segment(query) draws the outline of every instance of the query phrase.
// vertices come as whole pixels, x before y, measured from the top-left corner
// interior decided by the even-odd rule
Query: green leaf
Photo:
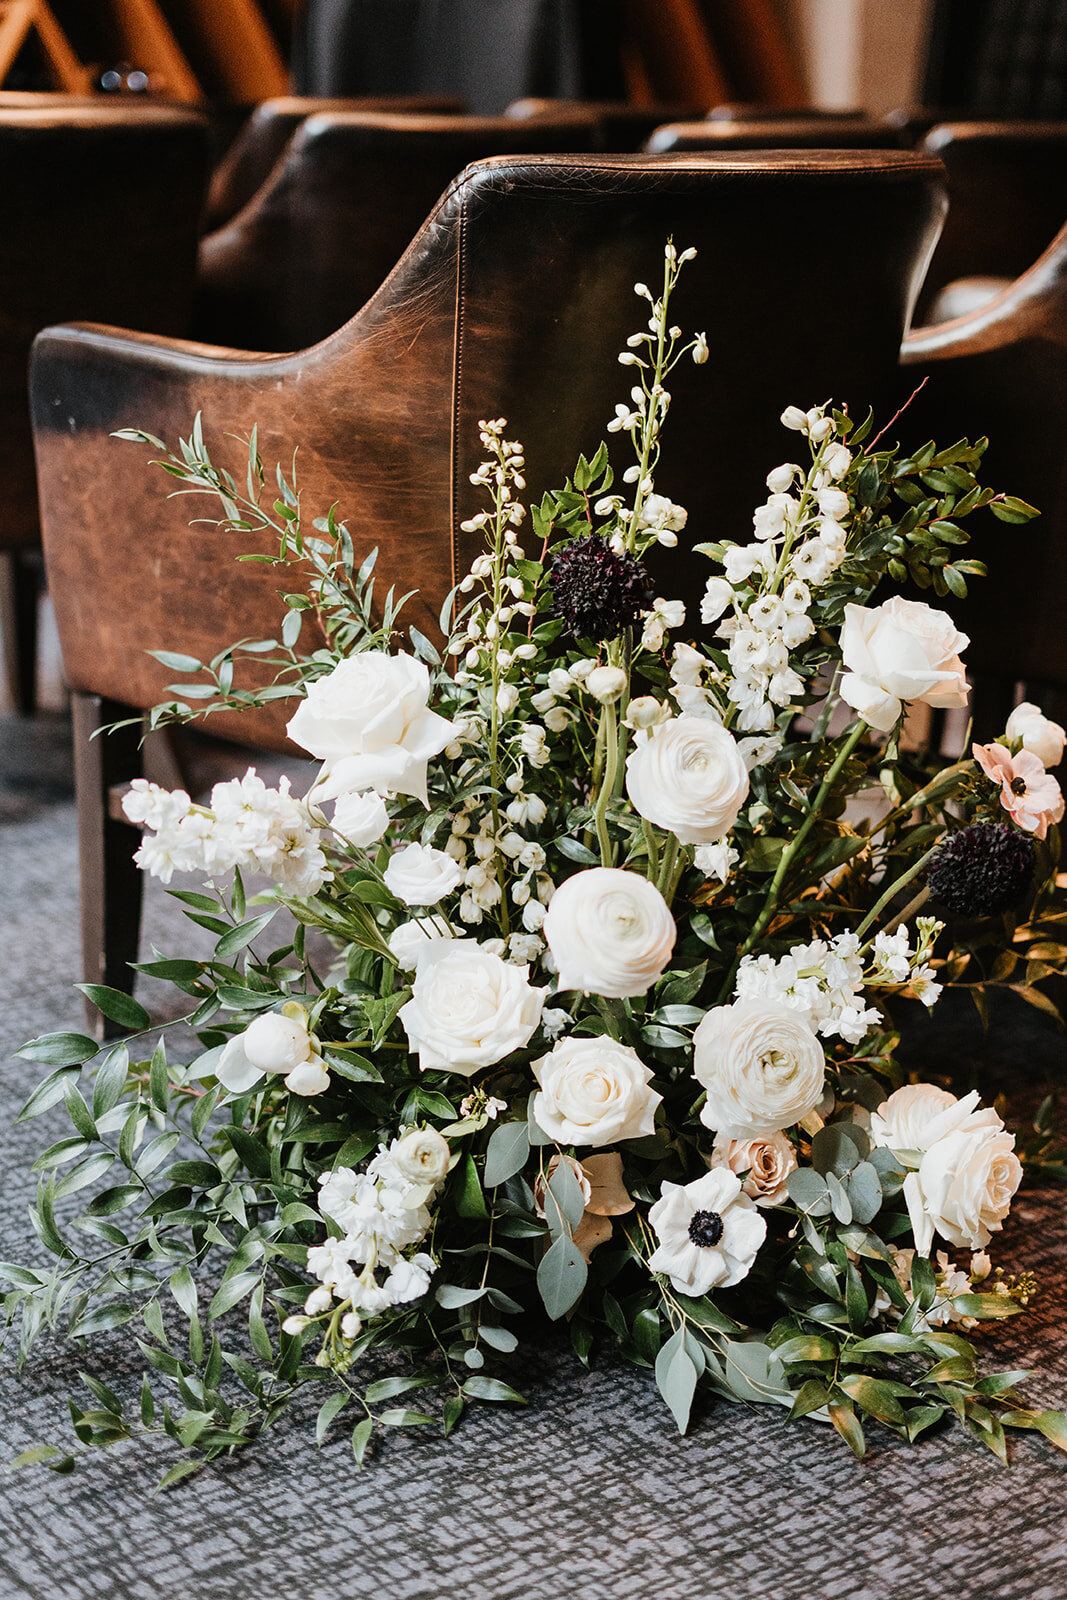
[[[560,1229],[562,1217],[573,1232],[581,1223],[585,1210],[585,1198],[570,1161],[560,1160],[548,1181],[548,1193],[552,1200],[552,1206],[546,1205],[546,1220],[554,1233]]]
[[[465,1305],[475,1302],[486,1294],[485,1287],[464,1287],[448,1284],[439,1284],[435,1292],[435,1299],[440,1306],[445,1309],[457,1309]]]
[[[686,1432],[698,1377],[697,1370],[685,1346],[684,1330],[678,1330],[661,1348],[656,1359],[655,1372],[657,1386],[673,1416],[680,1435]]]
[[[401,1395],[415,1389],[435,1384],[438,1380],[432,1373],[410,1376],[399,1375],[378,1380],[368,1385],[364,1393],[364,1399],[369,1403],[375,1403]]]
[[[100,1118],[117,1105],[125,1088],[129,1064],[129,1054],[124,1044],[112,1049],[96,1070],[94,1076],[92,1110],[94,1119]]]
[[[455,1201],[457,1213],[462,1217],[475,1220],[488,1218],[488,1214],[475,1162],[470,1154],[466,1152],[459,1163],[459,1190]]]
[[[100,1047],[97,1042],[81,1034],[70,1032],[58,1032],[40,1036],[30,1041],[15,1052],[16,1056],[54,1067],[80,1065],[90,1060],[99,1053]],[[24,1109],[20,1117],[26,1114]]]
[[[836,1122],[827,1124],[816,1133],[812,1141],[811,1159],[814,1170],[824,1175],[831,1174],[839,1179],[843,1178],[855,1168],[866,1156],[870,1149],[870,1141],[862,1128],[851,1122]]]
[[[382,1425],[394,1427],[405,1427],[429,1424],[435,1420],[431,1415],[421,1412],[399,1408],[390,1408],[380,1413],[377,1419]]]
[[[828,1413],[833,1426],[849,1446],[858,1459],[862,1459],[865,1454],[866,1446],[862,1427],[851,1407],[832,1401],[828,1406]]]
[[[168,1281],[168,1286],[178,1306],[189,1319],[196,1315],[198,1299],[196,1286],[189,1268],[186,1264],[172,1274]]]
[[[256,1271],[237,1274],[221,1285],[212,1300],[208,1312],[208,1319],[213,1320],[236,1305],[260,1283],[260,1276]]]
[[[813,1378],[805,1381],[797,1392],[788,1420],[792,1421],[803,1417],[818,1409],[826,1404],[829,1392],[824,1382]]]
[[[157,1110],[165,1112],[167,1108],[169,1089],[169,1076],[167,1066],[164,1041],[161,1037],[151,1057],[149,1080],[149,1091],[151,1102]]]
[[[347,1392],[341,1390],[329,1396],[320,1408],[317,1416],[315,1433],[317,1445],[321,1446],[330,1424],[347,1403],[350,1397]]]
[[[234,956],[255,940],[277,914],[277,906],[272,908],[237,925],[222,935],[215,947],[215,960],[229,964]]]
[[[199,1471],[207,1463],[204,1457],[195,1457],[178,1462],[164,1473],[156,1487],[157,1492],[164,1491],[185,1478]]]
[[[32,1119],[49,1109],[65,1096],[67,1081],[76,1082],[80,1076],[80,1066],[74,1066],[62,1068],[50,1074],[40,1082],[23,1105],[15,1119],[16,1123]]]
[[[70,1119],[77,1133],[86,1140],[95,1141],[98,1136],[95,1122],[73,1079],[65,1083],[64,1098]]]
[[[853,1219],[861,1225],[869,1224],[880,1211],[882,1203],[882,1189],[877,1169],[869,1162],[863,1161],[847,1176],[844,1185],[850,1203]]]
[[[854,1374],[839,1379],[839,1387],[853,1399],[866,1412],[880,1421],[902,1426],[905,1420],[904,1411],[892,1388],[885,1381],[862,1374]]]
[[[131,996],[115,989],[90,983],[79,983],[75,985],[105,1017],[130,1031],[138,1032],[147,1029],[150,1024],[149,1013]]]
[[[523,1405],[527,1404],[526,1398],[508,1384],[498,1379],[480,1374],[476,1374],[468,1378],[462,1386],[462,1393],[469,1398],[493,1402],[510,1403]]]
[[[839,1346],[833,1341],[824,1337],[812,1335],[797,1335],[788,1339],[784,1343],[774,1346],[774,1355],[784,1363],[812,1361],[831,1361],[837,1359]]]
[[[528,1158],[530,1149],[528,1126],[526,1122],[507,1122],[499,1125],[494,1129],[487,1146],[483,1180],[486,1188],[495,1188],[523,1169]]]
[[[965,1294],[952,1297],[952,1305],[962,1315],[971,1316],[985,1320],[989,1319],[996,1320],[1007,1318],[1019,1314],[1023,1308],[1009,1297],[995,1294]]]
[[[443,1401],[443,1426],[444,1436],[448,1437],[457,1425],[465,1408],[465,1401],[458,1395],[450,1395]]]
[[[584,1257],[569,1235],[561,1233],[554,1241],[540,1261],[537,1270],[537,1286],[549,1317],[555,1321],[565,1315],[580,1299],[587,1280],[588,1268]]]

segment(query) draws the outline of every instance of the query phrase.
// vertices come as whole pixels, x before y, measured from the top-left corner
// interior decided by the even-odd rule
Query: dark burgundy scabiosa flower
[[[1000,823],[975,823],[949,836],[940,847],[928,870],[927,881],[933,897],[954,915],[969,917],[998,914],[1018,904],[1025,896],[1033,878],[1035,855],[1033,842],[1017,830]]]
[[[650,578],[640,561],[629,552],[616,553],[602,536],[591,534],[565,546],[554,554],[550,563],[549,576],[556,612],[563,620],[571,636],[598,642],[611,640],[638,621],[641,613],[653,605],[654,593]]]

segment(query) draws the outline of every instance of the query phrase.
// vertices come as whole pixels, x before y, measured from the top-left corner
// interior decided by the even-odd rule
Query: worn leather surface
[[[320,114],[303,122],[267,183],[227,227],[206,238],[201,245],[195,327],[196,336],[213,342],[257,350],[301,349],[337,331],[377,290],[450,182],[472,161],[495,155],[594,149],[599,125],[587,112],[526,120],[443,116],[412,117],[370,113]]]
[[[396,96],[337,98],[290,96],[267,99],[254,108],[212,176],[206,210],[206,226],[209,231],[224,225],[249,201],[269,176],[294,132],[307,117],[322,112],[381,112],[407,115],[464,113],[463,103],[455,98]]]
[[[976,120],[940,124],[929,131],[919,147],[945,162],[951,207],[921,295],[920,314],[927,321],[934,296],[948,283],[967,276],[1018,277],[1035,262],[1067,219],[1067,122],[1003,122]]]
[[[982,478],[997,488],[1020,496],[1042,510],[1041,518],[1024,525],[1003,524],[988,516],[966,552],[986,561],[991,576],[973,581],[966,602],[939,602],[955,612],[972,641],[966,655],[967,664],[1006,683],[1055,684],[1061,713],[1067,705],[1067,543],[1067,267],[1066,226],[1034,266],[992,300],[969,315],[939,326],[917,329],[904,343],[905,387],[909,389],[927,374],[930,382],[915,405],[908,436],[948,438],[988,436],[990,443]]]
[[[864,120],[863,108],[832,108],[799,106],[779,107],[760,102],[733,102],[717,104],[707,114],[707,120],[732,122],[745,121],[785,121],[818,120],[830,122],[840,121]]]
[[[32,384],[48,567],[68,672],[74,686],[139,706],[159,700],[170,675],[143,651],[174,647],[205,658],[235,638],[277,635],[279,579],[262,566],[235,563],[248,539],[187,526],[196,503],[167,497],[168,479],[144,466],[145,450],[107,438],[116,427],[139,425],[171,442],[199,410],[218,461],[240,470],[241,449],[225,437],[256,425],[267,466],[298,454],[306,518],[336,502],[361,553],[378,546],[381,578],[421,592],[404,615],[429,630],[445,594],[476,553],[475,539],[459,526],[481,503],[467,476],[479,457],[478,420],[503,415],[527,447],[529,497],[560,483],[580,452],[593,450],[630,382],[616,354],[644,316],[632,284],[658,281],[665,238],[699,249],[680,286],[674,313],[683,327],[707,329],[712,359],[702,369],[683,362],[671,379],[675,399],[663,448],[659,488],[690,508],[686,540],[748,536],[752,506],[765,495],[764,474],[791,450],[777,419],[783,406],[846,396],[857,410],[880,405],[895,383],[901,334],[944,208],[940,167],[928,158],[902,153],[830,151],[712,155],[501,158],[474,165],[455,182],[379,292],[332,339],[299,354],[259,357],[85,327],[50,330],[36,342]],[[768,217],[778,238],[799,238],[828,218],[850,245],[837,259],[831,286],[821,252],[767,249]],[[698,604],[708,564],[683,548],[659,568],[659,592]],[[234,737],[278,742],[284,711],[265,721],[219,721]],[[617,437],[612,452],[619,471],[628,460]]]
[[[206,120],[192,112],[128,104],[91,104],[75,98],[11,94],[0,97],[0,472],[0,549],[31,546],[37,542],[37,499],[27,399],[26,368],[33,336],[49,323],[89,317],[172,335],[188,332],[199,213],[207,174],[208,136]]]
[[[899,132],[886,124],[865,119],[805,117],[794,119],[772,117],[761,121],[754,118],[734,121],[706,119],[696,122],[676,122],[659,127],[649,137],[645,148],[652,152],[763,149],[900,148],[902,141]]]

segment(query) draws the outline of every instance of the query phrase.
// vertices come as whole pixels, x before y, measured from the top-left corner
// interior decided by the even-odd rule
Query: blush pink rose
[[[1044,839],[1051,824],[1059,822],[1064,817],[1065,801],[1058,782],[1045,768],[1037,756],[1023,749],[1013,756],[1005,746],[994,743],[987,745],[973,744],[972,754],[986,776],[1001,788],[1001,804],[1020,828],[1040,839]]]

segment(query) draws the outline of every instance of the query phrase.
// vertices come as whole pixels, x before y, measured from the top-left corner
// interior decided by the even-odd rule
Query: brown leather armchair
[[[451,180],[469,163],[488,156],[564,150],[584,153],[594,147],[598,125],[585,113],[529,120],[433,116],[410,117],[368,113],[317,115],[301,124],[269,181],[227,227],[207,237],[201,244],[195,327],[196,337],[249,350],[303,349],[335,332],[375,293]]]
[[[676,122],[659,127],[650,135],[645,147],[649,152],[802,149],[862,149],[899,148],[902,142],[899,133],[884,123],[863,119],[822,119],[806,116],[796,119],[772,118],[763,120],[721,121],[708,118],[698,122]]]
[[[639,150],[656,127],[667,122],[700,116],[700,106],[675,104],[639,105],[627,101],[572,100],[532,97],[526,97],[510,104],[503,114],[508,117],[522,119],[556,117],[577,112],[587,114],[595,120],[598,130],[595,148],[608,152],[626,153]]]
[[[1067,218],[1067,122],[1043,122],[974,120],[940,124],[929,131],[918,147],[945,162],[950,204],[944,228],[921,291],[919,314],[926,323],[944,321],[976,306],[1027,270],[1047,247]],[[960,281],[977,278],[1003,280],[979,285]]]
[[[478,419],[502,415],[525,445],[531,498],[570,473],[578,452],[594,450],[628,381],[615,358],[644,314],[631,289],[636,279],[656,282],[665,238],[698,248],[674,302],[679,323],[707,330],[710,364],[677,368],[658,487],[689,508],[689,540],[745,534],[768,472],[787,447],[778,419],[783,404],[846,397],[856,409],[882,405],[896,384],[899,343],[945,205],[938,163],[910,153],[825,151],[812,153],[500,158],[473,165],[453,183],[379,292],[335,335],[307,352],[260,357],[89,327],[52,328],[36,341],[32,389],[48,568],[77,720],[86,974],[119,985],[136,944],[138,876],[130,867],[131,830],[108,813],[108,787],[137,773],[137,740],[126,735],[87,742],[93,726],[162,699],[172,674],[144,652],[175,647],[205,659],[237,638],[274,637],[278,626],[277,579],[262,565],[234,562],[247,541],[187,526],[196,504],[167,497],[167,479],[143,466],[135,447],[109,439],[112,430],[136,425],[172,442],[199,410],[217,462],[242,471],[242,450],[230,440],[257,425],[264,461],[289,461],[297,443],[306,518],[336,502],[362,552],[378,546],[381,577],[420,591],[405,619],[431,630],[442,598],[477,553],[477,538],[461,526],[481,504],[468,476],[479,460]],[[819,252],[766,250],[768,217],[781,237],[797,238],[830,208],[848,245],[829,280]],[[658,571],[659,592],[698,602],[707,561],[682,547]],[[214,727],[242,741],[282,746],[284,711],[269,716],[220,716]]]
[[[251,199],[268,178],[296,130],[308,117],[319,113],[372,112],[407,115],[462,115],[466,107],[457,98],[398,96],[332,98],[297,96],[275,97],[260,103],[250,114],[212,176],[206,209],[205,228],[210,232],[224,225]]]
[[[188,332],[198,223],[207,174],[209,147],[207,123],[196,112],[123,103],[94,105],[73,98],[6,95],[0,107],[0,287],[0,618],[9,681],[16,706],[29,712],[34,704],[38,574],[32,557],[39,544],[36,485],[26,390],[26,366],[34,334],[49,323],[77,317],[111,321],[164,334]]]
[[[943,438],[989,436],[986,479],[1029,501],[1042,512],[1040,518],[1019,527],[989,520],[967,552],[987,562],[989,577],[974,581],[958,620],[972,640],[965,658],[976,679],[975,728],[980,738],[992,737],[1002,730],[1019,682],[1060,721],[1067,720],[1067,422],[1067,229],[1065,225],[1038,261],[997,297],[971,315],[942,325],[916,329],[903,343],[904,376],[909,390],[926,375],[929,383],[915,402],[911,429]]]

